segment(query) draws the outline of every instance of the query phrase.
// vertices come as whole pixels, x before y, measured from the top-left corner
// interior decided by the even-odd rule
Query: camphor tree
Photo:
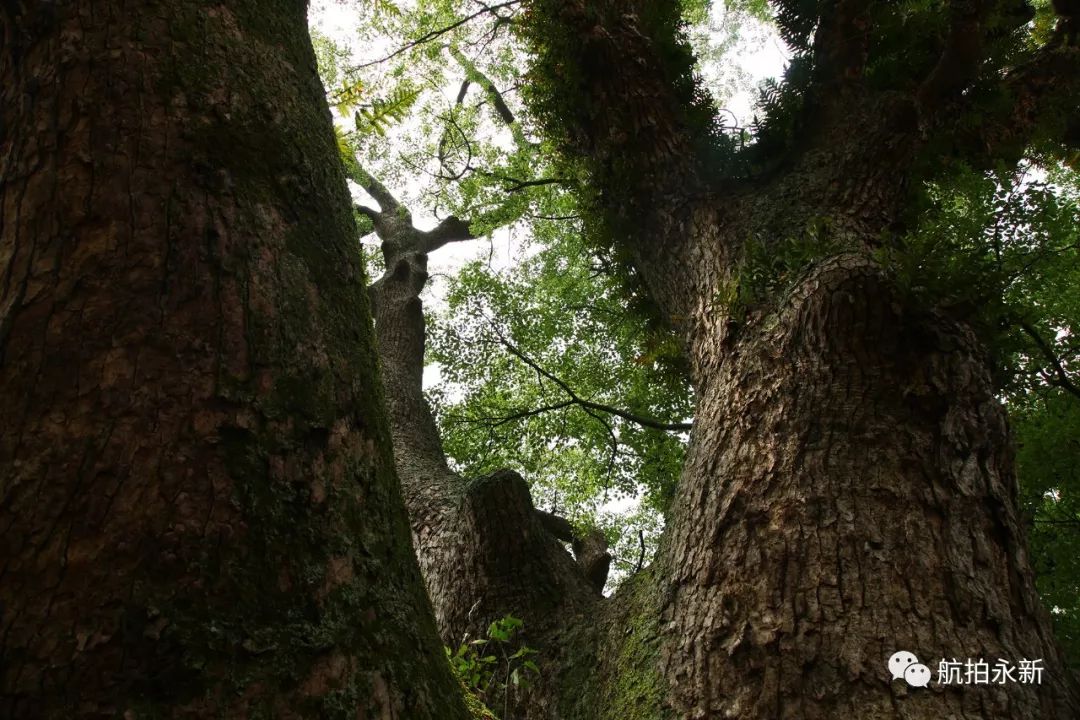
[[[380,0],[377,24],[412,26],[414,39],[449,36],[470,15],[529,54],[527,120],[465,49],[419,50],[465,71],[515,140],[502,154],[471,144],[472,104],[431,130],[440,169],[436,201],[459,212],[422,231],[403,202],[350,157],[347,171],[377,201],[360,212],[381,237],[386,271],[371,287],[388,424],[384,419],[349,200],[304,29],[303,2],[54,3],[22,1],[0,3],[0,403],[0,623],[0,700],[9,717],[466,717],[413,563],[405,507],[439,634],[450,643],[510,613],[521,619],[542,671],[503,714],[539,718],[1074,717],[1078,698],[1037,598],[1018,511],[1011,451],[987,353],[969,321],[910,281],[913,194],[959,161],[977,169],[1013,166],[1025,152],[1050,164],[1076,146],[1077,50],[1069,23],[1028,33],[1024,7],[992,3],[777,3],[778,26],[797,55],[785,83],[772,89],[754,144],[721,133],[695,80],[676,4],[534,0],[470,6],[439,1],[407,14]],[[694,392],[693,423],[682,473],[663,502],[667,523],[655,557],[607,600],[599,593],[607,552],[601,538],[534,508],[525,479],[511,471],[466,478],[449,467],[421,387],[425,328],[419,296],[429,253],[532,210],[533,190],[571,190],[592,250],[679,346],[671,372],[685,371]],[[1041,658],[1043,683],[915,689],[888,680],[883,661],[897,647],[928,657]],[[363,133],[376,137],[418,97],[419,87],[350,84],[334,100],[354,104]],[[682,406],[620,407],[565,386],[578,411],[679,433]],[[532,358],[504,331],[506,351]]]
[[[1054,377],[1055,320],[1044,313],[1042,327],[1005,312],[1020,294],[1031,308],[1033,285],[1013,282],[1038,257],[1068,252],[1037,240],[1012,242],[966,214],[970,235],[927,205],[967,177],[1026,194],[1011,172],[1021,161],[1052,169],[1075,162],[1080,133],[1080,56],[1068,16],[1014,2],[880,3],[775,3],[776,25],[795,54],[783,83],[768,87],[754,138],[724,132],[695,72],[677,3],[541,1],[497,5],[426,3],[407,19],[409,62],[443,63],[463,54],[451,33],[480,17],[484,26],[462,42],[487,94],[470,115],[456,109],[469,89],[465,82],[427,163],[408,156],[405,171],[432,173],[435,189],[421,197],[449,215],[430,230],[418,230],[406,205],[361,166],[353,176],[379,204],[360,207],[381,240],[385,273],[372,289],[395,448],[420,562],[444,641],[451,643],[509,612],[521,618],[543,661],[540,681],[521,696],[514,717],[606,718],[1074,717],[1080,698],[1036,591],[1019,499],[1011,440],[1000,398],[1007,361]],[[664,508],[667,522],[654,559],[605,600],[596,590],[602,543],[534,506],[521,474],[504,470],[465,478],[449,466],[421,389],[425,328],[419,294],[427,279],[427,255],[448,243],[484,234],[506,206],[489,196],[541,185],[565,185],[577,198],[588,248],[675,335],[695,403],[685,461]],[[1040,660],[1042,682],[939,686],[923,690],[891,681],[884,662],[897,648],[910,649],[936,670],[937,659]],[[534,406],[479,419],[493,426],[541,410],[589,412],[674,429],[682,420],[596,402],[528,354],[481,302],[496,342],[554,392]],[[530,115],[523,120],[476,61],[505,25],[529,55],[529,69],[517,82]],[[484,106],[518,129],[512,151],[491,152],[469,137]],[[443,359],[475,337],[441,331]],[[1065,203],[1048,225],[1076,228],[1075,204]],[[576,541],[575,563],[556,543]],[[1010,228],[1022,237],[1030,220]]]
[[[141,3],[19,0],[0,4],[0,718],[465,718],[466,709],[439,646],[413,554],[390,451],[360,257],[344,178],[306,27],[305,3],[189,0]]]

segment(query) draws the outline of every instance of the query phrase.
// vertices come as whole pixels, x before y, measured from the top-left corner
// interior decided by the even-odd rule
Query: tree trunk
[[[127,4],[111,0],[0,4],[0,532],[0,715],[12,718],[268,717],[461,718],[466,714],[439,647],[413,554],[383,415],[365,288],[345,184],[306,29],[304,2],[178,1]]]
[[[967,329],[905,298],[874,263],[859,255],[843,255],[814,265],[779,309],[738,330],[728,346],[740,362],[719,364],[702,388],[689,456],[674,507],[664,574],[670,589],[664,613],[666,635],[662,670],[671,682],[673,704],[683,716],[694,718],[942,718],[1070,718],[1078,708],[1075,682],[1065,668],[1035,591],[1016,505],[1017,492],[1004,413],[994,396],[983,352]],[[911,651],[937,677],[940,660],[1042,660],[1042,683],[914,688],[888,674],[885,661],[898,650]]]
[[[985,355],[970,330],[904,288],[875,261],[880,246],[896,246],[910,186],[928,173],[927,139],[974,163],[1004,160],[1034,132],[1062,132],[1063,123],[1039,125],[1042,110],[1075,106],[1080,56],[1074,48],[1049,46],[984,76],[997,79],[1004,101],[980,115],[977,128],[963,111],[971,76],[957,74],[946,88],[923,76],[925,65],[897,61],[895,88],[868,81],[866,68],[882,50],[869,43],[872,3],[825,3],[809,40],[814,64],[790,150],[757,177],[711,180],[709,159],[698,152],[709,132],[678,33],[678,12],[635,0],[534,0],[524,30],[536,53],[533,105],[563,148],[589,172],[599,230],[631,258],[645,289],[683,338],[698,401],[688,455],[655,567],[632,593],[646,595],[616,619],[628,638],[610,632],[593,641],[599,657],[649,657],[655,632],[661,634],[659,701],[641,701],[647,717],[662,717],[666,707],[680,718],[1073,718],[1080,709],[1080,693],[1054,642],[1048,615],[1038,602],[1020,522],[1007,426],[992,385]],[[937,676],[939,660],[1042,661],[1042,683],[912,686],[891,676],[886,661],[897,650],[911,651]],[[822,241],[828,248],[765,298],[746,300],[752,242],[777,259],[788,244]],[[623,669],[605,670],[600,661],[593,699],[616,697]],[[646,644],[638,654],[629,638],[643,625]],[[942,38],[941,58],[949,58],[955,33]],[[631,682],[640,691],[648,686],[649,673]],[[646,623],[652,605],[660,616]]]
[[[360,210],[371,217],[381,241],[386,271],[370,288],[375,308],[376,330],[395,453],[421,566],[441,634],[447,644],[459,642],[465,634],[482,632],[490,621],[510,612],[529,615],[534,631],[551,630],[577,610],[589,607],[598,599],[607,573],[593,588],[558,541],[574,542],[573,530],[564,519],[535,510],[526,482],[513,471],[500,471],[486,477],[468,480],[449,469],[434,418],[422,392],[425,327],[420,293],[427,280],[427,254],[448,243],[472,239],[466,223],[452,217],[430,232],[418,231],[412,224],[411,215],[377,179],[364,175],[358,178],[381,204],[381,210],[361,206]],[[590,546],[590,562],[606,550]]]
[[[400,475],[419,562],[443,642],[455,649],[463,642],[486,638],[489,624],[509,614],[525,620],[524,633],[513,640],[515,647],[525,644],[539,651],[544,673],[529,690],[510,688],[506,698],[494,686],[487,694],[494,710],[507,713],[503,720],[573,717],[564,706],[569,697],[586,709],[583,717],[596,718],[594,702],[583,702],[577,687],[594,673],[592,667],[567,675],[585,657],[594,657],[600,638],[594,631],[578,632],[581,627],[610,616],[601,596],[610,557],[601,534],[578,538],[567,520],[535,509],[526,479],[506,469],[481,478],[465,479],[449,468],[436,424],[422,391],[425,330],[421,292],[427,280],[427,255],[448,243],[473,239],[467,223],[451,216],[429,232],[415,229],[409,211],[376,179],[361,171],[356,178],[379,203],[379,209],[361,205],[358,209],[371,218],[382,245],[386,271],[370,288],[396,463]],[[572,557],[560,541],[574,547]]]
[[[896,108],[889,102],[833,114],[862,131],[846,133],[845,142],[804,154],[784,175],[727,197],[693,192],[693,180],[660,184],[686,211],[653,215],[640,223],[647,243],[630,246],[647,288],[683,334],[698,399],[688,457],[656,562],[608,600],[588,596],[580,569],[567,564],[530,518],[531,504],[519,477],[499,476],[470,485],[448,469],[421,393],[423,322],[419,293],[426,279],[426,253],[469,234],[454,218],[430,233],[416,232],[403,208],[370,177],[365,180],[383,209],[366,209],[384,242],[387,273],[372,287],[397,455],[424,574],[447,642],[509,611],[525,619],[530,644],[541,648],[542,677],[510,717],[534,719],[717,718],[1073,718],[1079,705],[1076,681],[1066,671],[1037,598],[1016,509],[1016,489],[1005,417],[995,399],[984,353],[970,331],[899,287],[873,258],[906,194],[895,173],[912,159],[911,138],[884,121]],[[741,243],[748,236],[776,244],[801,236],[817,217],[826,217],[832,251],[808,265],[786,291],[741,313],[722,297],[739,280]],[[898,649],[916,654],[936,679],[940,660],[1042,661],[1041,682],[917,687],[893,679],[886,661]],[[680,174],[691,162],[657,163],[651,172]],[[619,78],[617,88],[640,87],[632,79]]]

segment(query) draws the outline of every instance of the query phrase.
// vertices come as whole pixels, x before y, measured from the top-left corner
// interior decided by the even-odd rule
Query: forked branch
[[[512,355],[520,360],[540,375],[557,385],[569,398],[568,404],[576,405],[588,410],[600,412],[615,416],[644,427],[667,432],[684,432],[692,429],[692,423],[669,423],[580,397],[566,382],[542,366],[509,340],[493,324],[493,328],[500,344]],[[562,405],[554,405],[550,409],[557,409]]]

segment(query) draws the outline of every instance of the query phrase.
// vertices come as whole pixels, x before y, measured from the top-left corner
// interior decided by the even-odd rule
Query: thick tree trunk
[[[860,717],[1071,718],[1078,710],[1075,681],[1065,669],[1035,591],[1016,508],[1016,489],[1004,412],[995,399],[982,351],[967,329],[905,299],[871,260],[846,254],[815,265],[778,310],[740,329],[728,345],[740,361],[719,364],[703,386],[687,465],[674,506],[665,575],[670,591],[664,614],[666,632],[663,671],[671,682],[673,704],[683,716],[695,718],[815,718]],[[937,675],[940,660],[1042,660],[1042,683],[914,688],[890,678],[885,662],[895,650],[911,651]]]
[[[871,7],[858,1],[823,5],[813,36],[814,70],[791,151],[761,177],[709,184],[707,162],[694,152],[705,131],[676,33],[678,18],[645,1],[534,0],[525,29],[537,54],[538,109],[567,151],[589,170],[608,233],[632,258],[645,288],[684,339],[698,401],[688,456],[653,574],[662,643],[659,662],[665,697],[650,717],[662,716],[664,704],[683,718],[1073,718],[1080,709],[1080,694],[1053,641],[1049,619],[1037,600],[1017,509],[1009,437],[982,352],[970,331],[902,289],[874,261],[876,247],[895,242],[909,183],[926,170],[915,163],[933,126],[940,146],[985,163],[1005,157],[1032,132],[1045,108],[1074,108],[1079,55],[1074,48],[1048,47],[985,76],[999,79],[1005,101],[983,115],[975,138],[969,121],[951,124],[941,109],[963,105],[968,74],[935,88],[919,63],[897,69],[896,89],[883,89],[867,79],[866,67],[879,49],[868,45]],[[893,680],[885,662],[897,649],[913,652],[937,675],[939,660],[1041,661],[1043,682],[915,687]],[[809,264],[787,289],[736,311],[731,303],[746,271],[748,241],[779,254],[788,243],[804,241],[814,225],[828,238],[831,256]],[[940,51],[947,59],[952,40],[944,37]]]
[[[450,242],[472,239],[466,223],[452,217],[428,233],[414,229],[409,212],[373,177],[359,178],[383,208],[360,208],[372,218],[381,241],[387,271],[372,286],[378,344],[397,466],[401,477],[420,564],[441,635],[447,644],[459,643],[467,633],[474,638],[483,633],[491,621],[509,613],[528,619],[527,629],[536,639],[564,624],[567,619],[598,602],[606,571],[597,587],[591,587],[582,569],[558,542],[575,540],[568,522],[535,510],[526,481],[511,470],[468,480],[453,472],[446,462],[436,424],[422,392],[425,328],[420,293],[427,280],[427,254]]]
[[[513,641],[537,649],[543,674],[528,690],[511,688],[508,698],[489,688],[494,709],[507,712],[503,719],[599,718],[592,696],[606,685],[583,691],[582,685],[595,675],[595,668],[581,665],[597,658],[597,649],[607,636],[597,628],[613,629],[614,614],[601,595],[610,558],[605,540],[598,534],[578,538],[567,520],[535,509],[526,480],[507,469],[481,478],[466,479],[449,469],[436,424],[422,391],[425,333],[421,293],[427,279],[427,255],[448,243],[472,239],[467,223],[451,216],[432,231],[417,231],[406,208],[376,179],[362,172],[356,178],[380,204],[380,209],[364,206],[358,209],[370,217],[381,242],[387,271],[370,287],[396,462],[400,476],[420,565],[441,636],[448,646],[485,637],[490,623],[509,614],[525,620],[524,633]],[[559,541],[573,547],[572,556]]]
[[[303,1],[160,2],[4,2],[0,12],[0,713],[9,718],[273,717],[458,718],[465,712],[441,654],[414,559],[382,412],[370,323],[349,202],[307,34]]]

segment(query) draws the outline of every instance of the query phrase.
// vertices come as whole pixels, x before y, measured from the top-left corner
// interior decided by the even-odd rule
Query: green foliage
[[[883,260],[907,290],[973,326],[993,357],[997,380],[1015,432],[1022,509],[1029,523],[1029,537],[1040,595],[1052,613],[1058,636],[1072,665],[1080,666],[1080,399],[1061,388],[1065,381],[1080,386],[1080,225],[1080,176],[1061,165],[1041,166],[1026,162],[1017,172],[981,173],[962,167],[927,187],[917,212],[921,222],[900,247],[882,251]]]
[[[728,9],[746,13],[750,17],[761,23],[768,23],[774,20],[773,13],[768,0],[728,0],[725,4]],[[687,16],[688,22],[694,22],[693,18]]]
[[[399,17],[403,14],[398,6],[390,0],[371,0],[372,11],[376,16],[383,15],[388,15],[394,17]]]
[[[838,33],[839,13],[834,13],[830,24],[825,4],[813,0],[779,0],[775,1],[777,29],[793,54],[782,81],[767,80],[762,84],[754,132],[755,141],[730,168],[753,175],[766,172],[816,133],[812,114],[826,102],[837,67],[830,67],[833,58],[843,62],[841,46],[847,41],[831,36],[832,53],[814,47],[815,39],[825,33]],[[887,3],[872,3],[866,7],[867,52],[847,74],[858,72],[866,86],[894,99],[904,93],[913,98],[942,58],[942,48],[948,35],[955,4],[936,0],[903,0]],[[973,129],[989,117],[1001,115],[1013,105],[1000,89],[1002,70],[1023,63],[1023,54],[1046,41],[1053,26],[1052,11],[1047,8],[1048,0],[1033,0],[1034,10],[1023,0],[1004,0],[988,4],[980,11],[980,23],[984,35],[970,87],[964,92],[964,102],[949,109],[960,114],[950,119],[954,127]],[[923,151],[930,173],[936,169],[940,156],[957,154],[953,132],[932,134]],[[1064,116],[1072,112],[1071,106],[1048,115]],[[1017,158],[1025,148],[1015,148]],[[952,64],[963,62],[953,57]]]
[[[337,86],[341,78],[341,66],[349,58],[349,50],[339,45],[330,38],[317,30],[313,29],[309,32],[316,57],[318,72],[324,83],[328,88]]]
[[[524,61],[521,48],[508,30],[510,16],[521,9],[514,7],[477,15],[477,5],[467,0],[425,0],[406,11],[364,14],[358,32],[375,49],[370,56],[352,56],[348,64],[321,39],[320,69],[338,113],[355,121],[350,137],[353,153],[363,166],[390,187],[415,184],[415,178],[427,179],[417,194],[403,193],[399,197],[413,208],[439,216],[452,214],[469,220],[474,232],[481,234],[518,221],[528,213],[558,214],[551,206],[575,179],[561,180],[551,161],[551,146],[537,138],[530,117],[516,88]]]
[[[543,248],[509,272],[497,273],[480,261],[465,267],[450,287],[445,310],[432,314],[429,331],[428,359],[439,364],[443,380],[431,396],[448,455],[466,476],[481,476],[502,467],[514,468],[530,481],[539,504],[566,514],[582,527],[602,527],[617,546],[616,566],[631,570],[638,557],[638,529],[645,530],[650,540],[656,536],[656,515],[666,508],[682,462],[684,438],[678,434],[644,427],[610,414],[573,404],[567,391],[536,367],[565,383],[579,398],[675,424],[692,417],[691,394],[681,370],[679,348],[671,334],[657,335],[646,319],[626,311],[620,280],[606,274],[598,262],[590,261],[579,233],[548,229]],[[636,516],[618,519],[603,512],[605,503],[620,498],[626,500],[642,495],[643,507]],[[509,349],[509,345],[534,363],[534,368]]]
[[[804,95],[809,87],[812,74],[811,58],[805,54],[795,54],[790,61],[783,80],[767,79],[761,83],[758,92],[758,114],[754,117],[753,132],[755,141],[738,163],[749,175],[759,172],[769,164],[772,159],[793,146],[797,138],[797,132],[804,105]]]
[[[403,121],[419,96],[419,91],[406,84],[396,88],[387,96],[383,98],[377,98],[357,110],[354,117],[357,131],[362,134],[375,133],[384,137],[388,128],[393,124]]]
[[[1050,0],[1029,0],[1030,4],[1034,11],[1034,17],[1032,23],[1032,42],[1038,45],[1043,45],[1052,39],[1057,21],[1057,17]]]
[[[901,246],[882,251],[883,262],[894,272],[904,288],[973,326],[994,355],[998,384],[1014,396],[1038,390],[1030,372],[1032,359],[1043,357],[1021,324],[1037,328],[1048,342],[1054,343],[1057,332],[1080,318],[1080,299],[1074,289],[1080,278],[1080,208],[1076,197],[1059,184],[1051,183],[1045,170],[1028,163],[1013,172],[980,173],[961,166],[942,180],[928,184],[915,211],[921,220],[915,231],[906,236]]]
[[[364,93],[364,83],[355,79],[350,80],[350,81],[343,83],[334,96],[335,104],[335,108],[339,115],[346,116],[349,112],[350,108],[358,104]]]
[[[1041,598],[1052,614],[1056,635],[1063,646],[1070,665],[1080,668],[1080,399],[1051,388],[1045,388],[1022,401],[1010,403],[1010,412],[1017,439],[1017,463],[1022,492],[1021,497],[1022,506],[1030,522],[1029,540]]]
[[[716,299],[717,305],[726,309],[732,318],[738,322],[746,311],[765,303],[775,303],[814,262],[835,254],[841,250],[843,246],[831,235],[829,218],[816,218],[807,225],[801,236],[784,238],[767,242],[755,237],[748,240],[742,247],[743,255],[734,279],[726,286],[722,288]]]
[[[352,137],[339,126],[335,125],[334,129],[338,150],[346,176],[349,180],[358,181],[362,171],[357,161]],[[371,231],[371,220],[363,216],[358,215],[358,227],[362,230],[361,235]]]
[[[516,691],[525,689],[540,675],[540,669],[533,658],[537,654],[536,650],[517,641],[525,626],[522,620],[511,615],[507,615],[492,622],[489,626],[487,637],[461,643],[455,651],[446,646],[445,651],[452,669],[469,694],[480,705],[478,717],[495,718],[487,708],[494,700],[502,699],[503,707],[502,720],[512,720],[509,714],[509,707],[513,704],[511,699]]]
[[[522,36],[531,55],[527,95],[538,125],[559,149],[581,146],[580,126],[604,125],[612,109],[587,89],[596,82],[588,75],[606,71],[585,55],[587,43],[567,35],[561,23],[558,3],[542,2],[534,4]],[[696,150],[693,159],[705,172],[723,172],[735,144],[722,133],[713,99],[701,81],[687,33],[685,11],[700,20],[705,13],[698,3],[648,3],[640,5],[639,27],[649,39],[655,63],[659,64],[672,98],[662,112],[676,116],[689,131]],[[602,188],[604,198],[587,198],[585,204],[597,229],[591,234],[607,249],[623,228],[633,222],[626,209],[649,200],[635,195],[645,193],[640,183],[632,181],[650,170],[639,165],[636,153],[608,152],[592,147],[578,157],[567,160],[575,165],[575,173],[586,179],[586,187]]]

